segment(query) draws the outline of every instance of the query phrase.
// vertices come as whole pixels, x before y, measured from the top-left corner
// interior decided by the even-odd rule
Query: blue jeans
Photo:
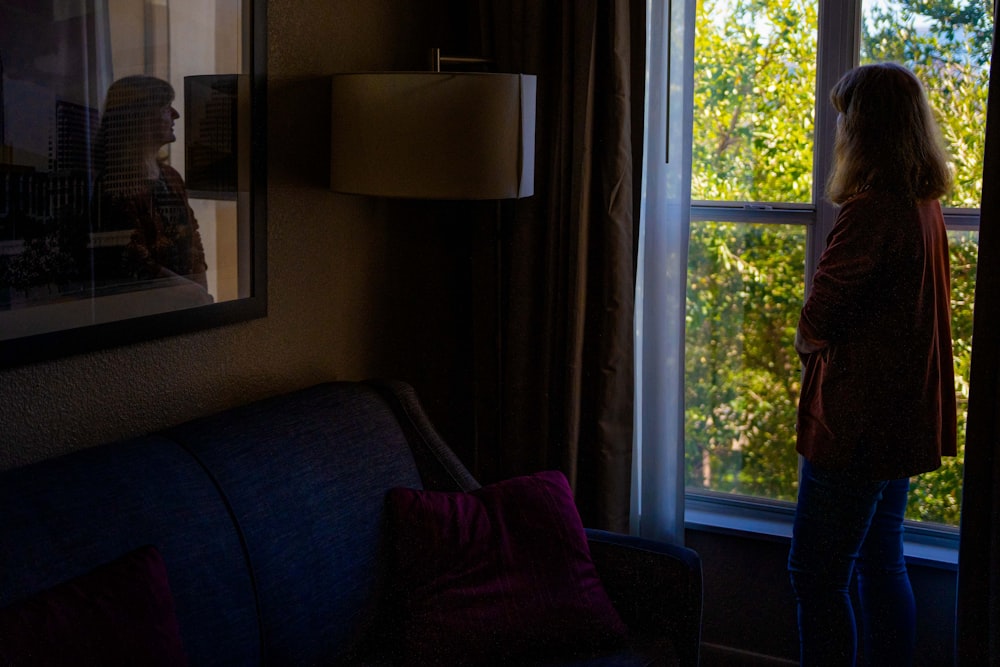
[[[862,651],[866,665],[885,667],[912,664],[915,640],[915,605],[903,554],[903,520],[910,480],[875,481],[859,479],[849,473],[825,471],[803,462],[789,561],[790,578],[797,600],[801,663],[804,667],[833,665],[854,666],[857,649],[856,621],[850,594],[850,583],[855,564],[858,571],[858,595],[861,609]]]

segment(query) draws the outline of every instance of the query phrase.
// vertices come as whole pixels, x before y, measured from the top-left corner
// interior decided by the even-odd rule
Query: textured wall
[[[251,400],[325,380],[395,376],[413,383],[444,433],[465,428],[463,406],[468,369],[467,279],[467,226],[441,219],[441,207],[334,195],[326,190],[329,97],[324,76],[336,71],[420,68],[431,30],[422,0],[271,0],[268,8],[269,182],[268,187],[269,313],[266,318],[177,337],[0,371],[0,470],[103,442],[146,432]]]

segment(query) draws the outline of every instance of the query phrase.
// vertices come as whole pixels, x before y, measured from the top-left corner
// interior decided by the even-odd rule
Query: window
[[[843,71],[857,63],[892,60],[908,65],[924,81],[954,162],[955,188],[944,202],[952,249],[953,329],[959,411],[960,456],[914,480],[908,517],[912,519],[957,526],[960,512],[965,406],[967,397],[982,169],[988,70],[993,26],[992,10],[979,0],[701,0],[696,19],[694,59],[694,118],[691,225],[689,233],[685,345],[685,474],[689,493],[730,494],[774,501],[794,501],[797,490],[797,457],[794,451],[795,407],[799,390],[800,364],[791,342],[808,281],[837,213],[822,195],[832,148],[833,115],[826,94]]]

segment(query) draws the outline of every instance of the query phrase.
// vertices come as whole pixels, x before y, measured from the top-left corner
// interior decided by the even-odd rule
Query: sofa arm
[[[693,666],[698,664],[701,633],[702,605],[702,570],[700,558],[693,550],[660,542],[594,529],[586,529],[591,553],[602,582],[618,612],[633,633],[644,637],[669,639],[682,665]]]
[[[428,418],[412,386],[399,380],[371,380],[366,383],[375,388],[394,412],[407,439],[424,487],[430,490],[469,492],[481,486],[443,440]]]

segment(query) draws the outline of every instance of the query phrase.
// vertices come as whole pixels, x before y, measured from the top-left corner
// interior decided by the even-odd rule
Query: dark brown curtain
[[[534,197],[502,204],[497,227],[482,246],[498,241],[499,254],[482,262],[495,262],[497,315],[495,386],[480,388],[497,408],[492,421],[479,419],[477,474],[486,481],[546,469],[562,469],[573,486],[586,525],[624,531],[628,528],[633,420],[633,328],[635,253],[641,138],[644,44],[644,3],[625,0],[495,0],[485,8],[484,50],[494,52],[498,71],[536,74],[538,83]],[[479,373],[480,385],[490,383],[489,372]]]
[[[958,664],[962,666],[1000,665],[1000,337],[1000,164],[1000,59],[994,57],[991,64],[977,277],[969,407],[967,429],[959,566],[957,640]],[[995,34],[993,52],[996,53],[997,40]]]

